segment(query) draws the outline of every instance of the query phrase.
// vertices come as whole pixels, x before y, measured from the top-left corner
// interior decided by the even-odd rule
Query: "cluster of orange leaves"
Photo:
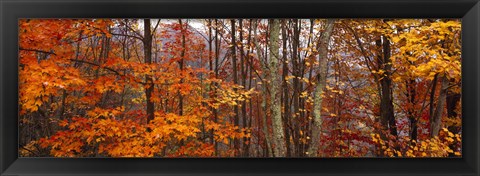
[[[75,157],[98,156],[125,157],[149,157],[158,156],[168,142],[181,141],[189,141],[186,145],[182,146],[171,154],[173,156],[213,156],[211,145],[198,141],[194,140],[200,131],[200,126],[201,120],[194,115],[188,115],[180,116],[172,113],[164,114],[156,112],[155,117],[149,124],[145,125],[129,119],[119,119],[122,114],[122,107],[112,109],[102,109],[96,108],[88,113],[89,117],[75,117],[70,120],[64,120],[57,123],[65,129],[50,137],[40,139],[39,143],[42,148],[49,148],[52,155],[56,157]],[[238,127],[228,124],[224,125],[214,124],[211,122],[204,126],[208,130],[213,129],[217,135],[216,139],[227,143],[228,139],[244,137],[248,135],[245,130],[238,130]]]

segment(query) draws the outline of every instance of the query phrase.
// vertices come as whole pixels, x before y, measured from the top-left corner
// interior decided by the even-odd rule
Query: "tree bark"
[[[242,85],[244,89],[246,88],[247,70],[248,67],[245,67],[246,61],[245,62],[245,57],[243,41],[243,20],[239,18],[239,26],[240,32],[239,32],[240,52],[240,65]],[[247,117],[246,112],[247,114],[246,105],[247,107],[246,101],[242,101],[241,106],[241,115],[240,119],[242,119],[242,124],[244,129],[248,129],[247,121]],[[247,157],[249,156],[249,147],[248,140],[250,140],[246,137],[244,137],[243,140],[242,156]]]
[[[294,76],[293,83],[293,90],[292,101],[293,107],[292,111],[293,120],[292,118],[293,133],[292,135],[293,139],[295,155],[299,156],[303,155],[301,146],[300,145],[300,131],[298,123],[298,118],[300,114],[299,110],[300,106],[300,85],[299,87],[300,81],[298,78],[300,77],[300,67],[298,55],[299,43],[300,37],[300,33],[299,20],[295,19],[292,23],[293,23],[292,54],[292,76]]]
[[[213,64],[213,57],[212,53],[213,49],[212,44],[213,39],[212,36],[212,20],[210,19],[208,19],[208,32],[209,30],[208,37],[208,47],[209,67],[209,71],[212,72],[214,71]],[[214,144],[214,131],[212,128],[210,131],[210,143],[213,144]],[[210,84],[210,90],[211,92],[215,88],[213,84]],[[212,114],[216,113],[214,108],[211,108]],[[213,97],[214,96],[210,97],[213,98]]]
[[[445,105],[447,94],[449,83],[448,79],[447,79],[446,75],[444,75],[442,76],[440,92],[435,109],[435,110],[432,116],[431,133],[431,137],[438,136],[441,126],[441,122],[443,111],[445,107]]]
[[[438,80],[438,74],[439,73],[435,74],[434,79],[432,81],[432,87],[430,92],[429,107],[429,114],[430,118],[429,120],[429,124],[430,126],[433,122],[433,118],[432,117],[434,113],[434,100],[436,89],[437,84]],[[431,129],[430,130],[431,132]]]
[[[144,19],[144,35],[143,39],[144,51],[144,61],[147,65],[148,64],[152,63],[152,39],[150,19]],[[145,87],[146,100],[147,108],[147,123],[154,119],[154,104],[151,100],[154,89],[153,80],[151,76],[147,75],[146,74],[145,79],[146,84]]]
[[[178,19],[181,31],[181,42],[182,48],[181,52],[180,59],[178,62],[180,71],[181,71],[181,75],[182,79],[180,80],[180,84],[183,84],[184,80],[183,78],[184,74],[183,76],[184,65],[184,60],[186,48],[185,30],[181,19]],[[183,114],[183,96],[180,91],[178,91],[179,101],[179,115],[182,116]]]
[[[283,128],[283,124],[281,114],[281,110],[280,97],[279,93],[281,89],[280,89],[278,72],[279,70],[279,34],[280,24],[278,19],[270,19],[270,26],[269,45],[270,49],[269,62],[269,71],[271,84],[269,84],[271,106],[270,107],[270,111],[272,115],[272,121],[274,141],[274,155],[277,157],[285,157],[286,153],[284,132]]]
[[[291,144],[290,140],[291,136],[289,127],[290,121],[290,112],[289,95],[288,86],[286,78],[288,76],[288,72],[287,51],[287,37],[286,20],[282,20],[282,52],[282,62],[283,67],[282,69],[282,73],[283,101],[283,108],[282,106],[283,112],[283,118],[285,130],[286,140],[286,147],[287,151],[285,156],[290,157],[292,156],[291,149]]]
[[[378,66],[384,71],[384,75],[379,75],[379,79],[381,87],[380,117],[382,125],[388,129],[391,135],[397,136],[396,122],[395,120],[393,104],[393,95],[391,73],[392,75],[392,66],[390,58],[390,43],[388,39],[384,36],[382,36],[383,41],[380,39],[376,41],[377,45],[379,49],[377,60]]]
[[[218,79],[219,73],[219,59],[220,41],[218,35],[219,34],[218,29],[218,21],[219,20],[215,19],[215,36],[214,34],[215,42],[215,70],[214,68],[215,74],[215,78]],[[218,113],[217,109],[213,109],[214,118],[214,122],[217,123],[218,121]],[[218,142],[215,142],[214,148],[215,150],[215,155],[217,156],[219,155],[218,148]],[[218,86],[215,82],[214,85],[214,96],[216,96],[217,90],[217,86]],[[214,135],[212,130],[212,136]]]
[[[417,133],[418,129],[417,124],[417,117],[415,112],[415,108],[416,86],[416,82],[414,78],[409,79],[411,80],[406,81],[406,93],[407,97],[410,107],[408,107],[408,117],[410,121],[410,135],[412,140],[417,140]]]
[[[308,156],[313,157],[318,155],[318,149],[322,132],[322,127],[323,120],[321,116],[322,101],[323,101],[322,97],[323,90],[326,86],[327,71],[328,57],[328,46],[331,36],[333,29],[334,23],[334,19],[328,19],[326,28],[320,39],[319,43],[317,45],[319,48],[319,72],[316,77],[316,83],[314,93],[313,118],[312,132],[311,143],[308,149]]]
[[[238,76],[237,65],[236,48],[236,44],[235,35],[236,31],[235,26],[235,21],[233,18],[231,21],[231,53],[232,61],[233,77],[233,81],[235,85],[238,85]],[[239,110],[238,105],[234,105],[234,114],[235,112],[234,119],[234,125],[238,127],[239,125]],[[234,141],[234,147],[236,155],[239,156],[240,148],[240,140],[239,138],[235,138]],[[235,89],[234,87],[234,91],[237,91],[236,87]]]

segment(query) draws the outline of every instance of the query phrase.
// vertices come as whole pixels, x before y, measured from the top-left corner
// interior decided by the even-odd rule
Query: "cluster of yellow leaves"
[[[462,121],[463,120],[459,117],[454,117],[456,118],[442,118],[442,124],[446,125],[444,126],[455,127],[461,127]]]
[[[385,19],[383,20],[347,20],[350,26],[354,26],[353,30],[363,31],[356,34],[363,35],[362,32],[369,35],[359,36],[359,37],[366,40],[374,41],[380,36],[384,36],[390,40],[392,49],[391,58],[392,63],[383,63],[386,64],[392,64],[396,70],[392,77],[395,82],[403,82],[414,77],[424,77],[430,80],[437,74],[447,74],[449,78],[453,78],[458,82],[461,77],[461,21],[453,19],[439,19],[435,20],[423,19]],[[374,53],[379,49],[374,46],[365,45],[365,50]],[[372,73],[384,76],[382,70],[372,70]]]
[[[251,132],[249,129],[241,128],[230,123],[226,122],[215,123],[210,121],[205,122],[205,127],[206,131],[213,130],[215,142],[216,140],[225,144],[229,144],[231,138],[232,139],[238,139],[246,137],[249,138],[251,134]]]
[[[244,87],[239,85],[220,84],[216,90],[216,92],[215,96],[212,101],[207,101],[206,103],[210,106],[216,109],[217,109],[222,105],[227,104],[225,105],[235,106],[240,104],[238,103],[244,101],[248,102],[252,95],[253,94],[257,92],[253,88],[249,90],[244,89]]]
[[[449,154],[453,154],[457,156],[461,156],[461,149],[459,150],[450,148],[451,145],[461,143],[462,139],[460,134],[454,134],[446,129],[448,128],[443,128],[440,132],[439,136],[436,136],[432,138],[421,141],[411,140],[407,138],[400,143],[399,145],[395,146],[390,142],[386,141],[381,138],[379,134],[371,134],[372,142],[376,144],[381,155],[392,157],[445,157],[449,155]]]
[[[290,75],[285,77],[285,82],[288,84],[292,84],[290,80],[297,79],[302,82],[304,82],[308,84],[315,85],[317,84],[313,81],[311,81],[307,78],[303,77],[298,77]]]
[[[329,91],[333,93],[340,94],[340,95],[345,93],[344,92],[344,91],[334,87],[330,87],[329,85],[325,85],[327,86],[325,87],[327,91]]]
[[[403,68],[406,72],[406,76],[426,77],[428,79],[432,80],[435,74],[447,74],[449,78],[454,78],[458,81],[461,76],[461,45],[460,41],[461,27],[460,21],[456,20],[437,20],[433,21],[421,20],[396,20],[388,22],[392,27],[388,35],[399,50],[392,55],[392,60],[397,61],[393,64],[398,68]]]

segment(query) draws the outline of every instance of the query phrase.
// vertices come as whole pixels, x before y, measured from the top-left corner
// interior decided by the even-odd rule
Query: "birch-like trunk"
[[[323,33],[319,42],[319,72],[316,77],[316,83],[314,93],[313,118],[312,132],[311,143],[307,151],[308,152],[308,156],[312,157],[317,156],[320,139],[322,131],[321,127],[323,122],[321,115],[322,101],[323,101],[322,96],[323,90],[326,86],[327,70],[328,57],[327,59],[328,49],[328,44],[330,40],[333,29],[334,23],[334,19],[328,19],[327,22],[325,31]]]
[[[279,59],[280,61],[279,52],[279,40],[280,24],[278,19],[272,19],[270,23],[269,48],[270,46],[269,65],[270,78],[271,83],[269,85],[271,106],[270,107],[272,122],[274,141],[274,155],[277,157],[285,157],[286,153],[285,142],[285,138],[282,118],[281,113],[281,98],[280,94],[281,88],[279,72]]]

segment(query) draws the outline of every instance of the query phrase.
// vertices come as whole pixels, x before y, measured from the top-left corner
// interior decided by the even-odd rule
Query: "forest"
[[[462,157],[461,56],[461,21],[457,19],[18,19],[19,47],[18,81],[19,85],[19,157],[30,157],[246,157],[262,158],[269,157]]]

